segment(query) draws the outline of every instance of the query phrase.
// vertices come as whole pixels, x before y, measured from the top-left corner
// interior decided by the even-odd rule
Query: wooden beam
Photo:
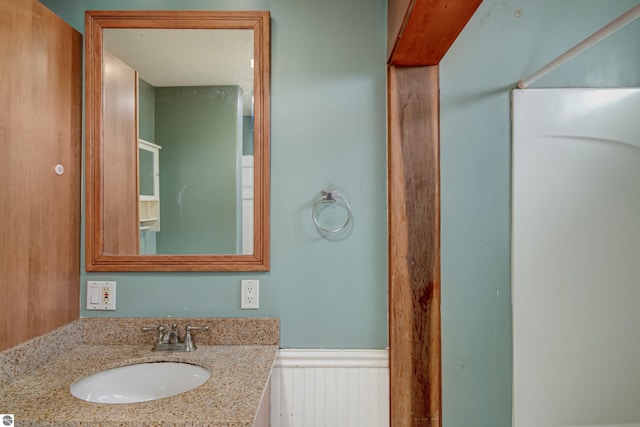
[[[389,0],[388,9],[388,61],[389,65],[406,66],[429,66],[438,64],[460,33],[482,1],[483,0]]]
[[[390,59],[393,50],[404,26],[405,21],[412,10],[413,4],[416,0],[388,0],[387,13],[387,58]]]
[[[389,69],[389,143],[388,151],[389,225],[389,319],[391,418],[391,427],[441,427],[440,289],[440,208],[439,185],[439,95],[438,67],[391,67]]]

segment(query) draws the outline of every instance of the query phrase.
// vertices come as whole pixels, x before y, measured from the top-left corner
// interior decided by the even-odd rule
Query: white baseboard
[[[282,349],[279,354],[274,367],[271,384],[271,427],[389,427],[389,374],[387,350],[312,350]]]

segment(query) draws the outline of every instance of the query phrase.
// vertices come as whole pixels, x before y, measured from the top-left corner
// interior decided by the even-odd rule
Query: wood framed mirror
[[[86,271],[268,271],[270,263],[270,17],[267,11],[87,11],[85,18],[86,169]]]

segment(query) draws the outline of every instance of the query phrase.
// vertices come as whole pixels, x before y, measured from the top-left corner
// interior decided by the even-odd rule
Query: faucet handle
[[[196,348],[195,343],[194,343],[191,335],[191,331],[201,330],[206,331],[210,330],[208,326],[195,326],[187,325],[185,329],[186,330],[184,342],[185,346],[185,351],[194,351]]]
[[[156,327],[143,327],[140,329],[144,332],[153,331],[158,331],[158,335],[156,344],[162,343],[163,333],[165,329],[165,326],[160,325]]]

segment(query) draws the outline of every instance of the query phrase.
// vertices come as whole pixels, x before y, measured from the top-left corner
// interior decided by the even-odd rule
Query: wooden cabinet
[[[4,110],[0,117],[0,290],[2,305],[0,312],[0,351],[57,328],[79,317],[79,280],[81,172],[81,137],[82,39],[80,34],[36,0],[1,0],[0,5],[0,49],[3,57],[0,63],[0,90]]]
[[[137,172],[138,150],[136,142],[138,138],[138,131],[136,119],[138,78],[136,71],[106,50],[103,56],[104,68],[110,71],[104,74],[103,84],[104,98],[102,131],[105,142],[103,151],[104,167],[103,174],[108,177],[101,189],[104,202],[101,216],[94,220],[102,222],[105,237],[102,243],[104,254],[135,255],[139,253],[138,192],[138,176]],[[92,150],[89,145],[86,150]]]

